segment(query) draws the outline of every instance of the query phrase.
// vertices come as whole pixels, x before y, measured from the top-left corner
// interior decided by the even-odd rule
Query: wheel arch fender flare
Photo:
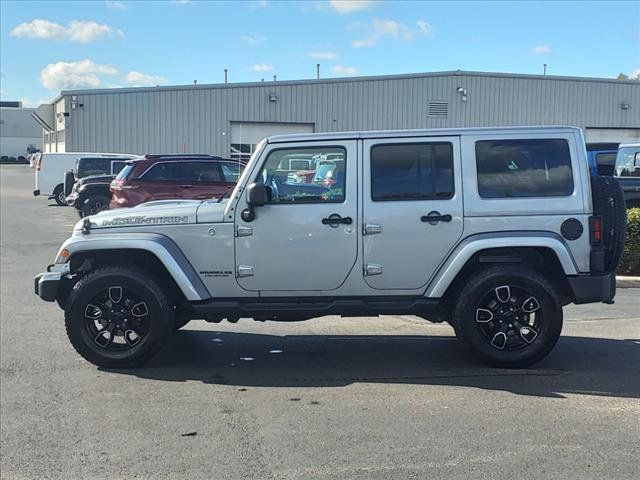
[[[74,236],[65,241],[61,247],[56,261],[60,260],[60,253],[65,248],[69,253],[69,259],[80,253],[102,252],[112,250],[119,250],[123,251],[140,250],[145,251],[153,255],[165,268],[183,294],[187,301],[200,301],[212,298],[197,272],[181,250],[172,239],[164,235],[151,233],[124,233],[104,234],[100,233],[83,236]]]
[[[461,241],[452,251],[445,262],[441,265],[426,291],[425,296],[438,298],[443,296],[470,259],[477,253],[483,250],[506,248],[530,247],[539,248],[546,248],[554,252],[566,276],[578,274],[578,268],[569,248],[561,236],[552,232],[526,231],[528,232],[501,232],[472,235]]]

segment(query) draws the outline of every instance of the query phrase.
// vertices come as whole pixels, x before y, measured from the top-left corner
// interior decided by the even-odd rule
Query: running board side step
[[[336,315],[354,317],[385,315],[417,315],[422,316],[436,312],[441,303],[439,299],[407,297],[341,298],[319,300],[307,298],[280,298],[266,299],[234,300],[228,299],[210,300],[192,303],[191,308],[195,318],[231,318],[235,317],[246,318],[253,318],[257,320],[277,320],[288,321],[303,320],[328,315]]]

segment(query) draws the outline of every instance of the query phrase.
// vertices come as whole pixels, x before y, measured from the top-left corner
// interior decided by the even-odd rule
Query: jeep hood
[[[225,203],[221,203],[196,200],[161,200],[146,203],[130,208],[123,208],[103,211],[95,215],[86,218],[91,222],[91,229],[117,228],[128,227],[151,227],[158,225],[193,224],[198,222],[201,208],[206,218],[199,221],[212,222],[223,222]],[[85,218],[76,224],[76,229],[81,229]]]

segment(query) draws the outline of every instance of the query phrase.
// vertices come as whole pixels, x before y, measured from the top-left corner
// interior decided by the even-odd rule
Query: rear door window
[[[161,162],[157,163],[146,172],[142,178],[146,181],[170,181],[191,183],[202,182],[219,182],[221,177],[220,172],[214,162],[193,162],[182,161],[178,162]]]
[[[478,141],[475,145],[478,180],[478,190],[481,197],[486,198],[541,197],[570,196],[574,190],[570,153],[567,141],[563,139],[524,139],[520,140],[496,140]]]
[[[110,170],[112,160],[107,158],[81,158],[78,163],[78,170],[77,174],[78,178],[82,178],[87,176],[94,175],[108,174]]]
[[[441,199],[451,198],[454,193],[453,160],[453,148],[450,142],[435,142],[431,143],[407,143],[388,145],[376,145],[371,148],[371,195],[373,201],[395,201]]]

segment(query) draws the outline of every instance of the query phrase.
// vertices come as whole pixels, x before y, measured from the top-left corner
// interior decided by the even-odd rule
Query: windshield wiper
[[[232,186],[228,186],[225,191],[221,194],[216,203],[221,203],[226,196],[235,188],[235,185],[230,185]]]

